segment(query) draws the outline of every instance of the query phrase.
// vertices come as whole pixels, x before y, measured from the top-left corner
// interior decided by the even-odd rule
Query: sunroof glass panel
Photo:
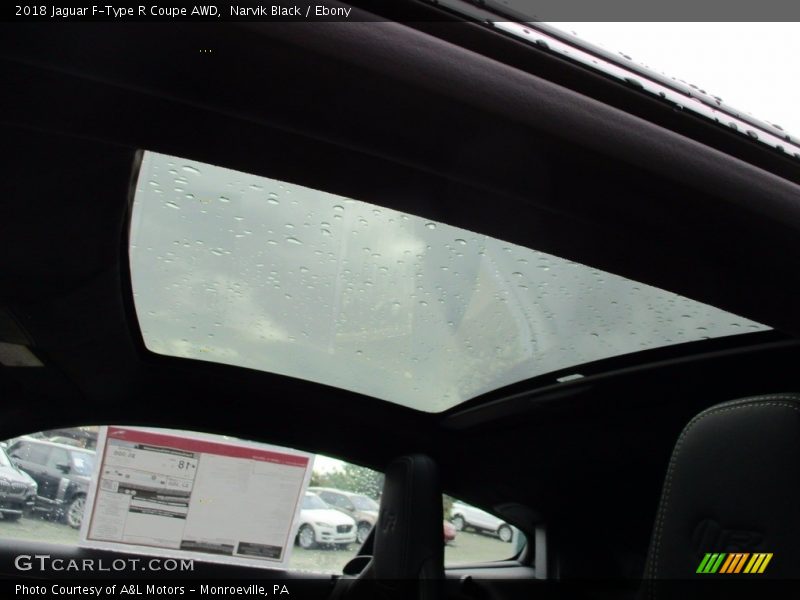
[[[428,412],[439,412],[479,395],[528,378],[604,358],[677,343],[760,330],[767,327],[689,299],[557,257],[427,219],[309,188],[147,151],[137,185],[131,225],[130,264],[136,310],[146,347],[153,352],[250,368],[322,383]]]

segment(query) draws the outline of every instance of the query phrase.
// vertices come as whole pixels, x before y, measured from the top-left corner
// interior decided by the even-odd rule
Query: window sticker
[[[102,428],[98,442],[99,460],[87,500],[87,511],[81,527],[80,546],[272,568],[287,565],[291,557],[293,538],[302,498],[308,485],[313,464],[313,455],[289,449],[217,436],[190,432],[109,426]]]

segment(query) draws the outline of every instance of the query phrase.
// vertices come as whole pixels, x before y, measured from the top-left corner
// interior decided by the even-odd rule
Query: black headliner
[[[682,118],[678,134],[614,108],[616,95],[633,106],[632,90],[612,89],[564,64],[549,63],[536,72],[586,93],[596,89],[604,104],[523,71],[517,44],[491,39],[493,60],[419,31],[449,28],[442,35],[465,45],[485,46],[472,26],[423,23],[416,28],[387,23],[295,25],[28,25],[0,28],[1,110],[0,301],[45,362],[46,369],[0,369],[0,388],[5,410],[0,437],[71,424],[136,423],[204,429],[292,445],[380,468],[395,454],[421,449],[439,459],[449,491],[484,505],[513,501],[536,507],[565,539],[612,531],[619,544],[643,555],[666,461],[677,432],[694,412],[716,401],[753,393],[796,388],[797,346],[774,333],[749,350],[661,364],[562,386],[557,399],[534,395],[506,413],[487,410],[472,425],[450,415],[427,415],[325,386],[237,368],[155,356],[144,351],[130,303],[125,246],[130,181],[138,149],[145,148],[316,187],[439,220],[569,258],[683,294],[794,334],[800,331],[793,290],[799,288],[800,195],[792,167],[744,140],[718,137],[710,124]],[[0,331],[9,331],[11,318],[0,313]],[[219,51],[202,57],[196,49],[211,45]],[[640,107],[634,112],[660,120]]]

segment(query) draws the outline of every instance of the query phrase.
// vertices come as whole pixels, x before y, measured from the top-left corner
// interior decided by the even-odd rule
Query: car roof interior
[[[717,403],[750,395],[797,390],[800,320],[793,289],[800,289],[800,161],[546,52],[500,34],[483,24],[450,20],[434,6],[407,2],[419,19],[399,24],[382,18],[349,23],[103,24],[4,24],[0,33],[0,141],[3,175],[0,179],[0,341],[28,346],[43,364],[42,368],[0,367],[1,438],[70,425],[121,423],[223,433],[329,455],[383,471],[394,458],[420,452],[436,461],[444,492],[490,510],[505,506],[531,540],[537,525],[546,524],[553,570],[562,578],[641,577],[669,456],[681,430],[695,414]],[[489,392],[441,413],[426,413],[329,386],[265,372],[154,354],[146,349],[134,310],[127,251],[130,210],[142,149],[177,156],[340,194],[530,247],[686,296],[766,325],[773,329],[625,355],[582,366],[580,380],[557,382],[558,372]]]

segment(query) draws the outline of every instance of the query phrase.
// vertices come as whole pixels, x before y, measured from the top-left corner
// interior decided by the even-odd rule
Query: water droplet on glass
[[[193,174],[200,174],[200,171],[196,168],[189,165],[186,165],[182,167],[184,171]]]
[[[302,245],[302,242],[298,239],[294,237],[287,237],[286,240],[289,243],[297,245]]]
[[[432,230],[436,229],[436,224],[432,222],[429,222],[425,224],[425,226],[426,228]]]

